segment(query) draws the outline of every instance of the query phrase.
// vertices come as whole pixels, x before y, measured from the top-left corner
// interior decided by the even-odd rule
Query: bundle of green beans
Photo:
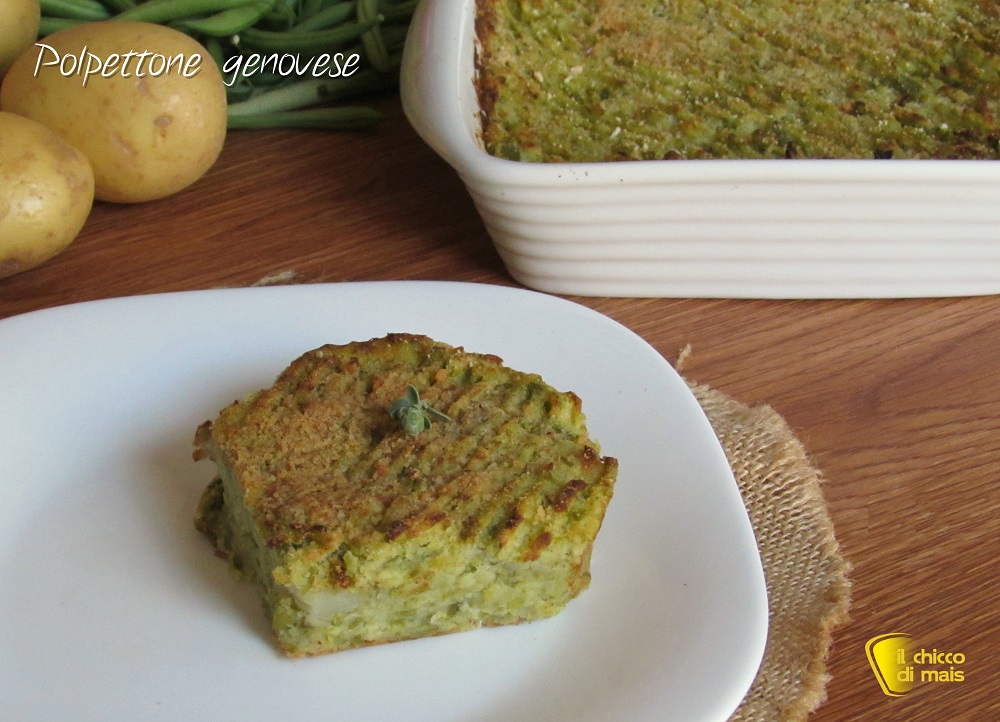
[[[133,20],[167,25],[191,36],[204,45],[221,69],[227,86],[229,128],[305,127],[333,129],[357,129],[370,127],[381,119],[380,113],[368,107],[335,105],[346,100],[384,92],[397,86],[401,52],[407,29],[418,0],[40,0],[42,15],[39,38],[75,25],[102,20]],[[314,71],[329,64],[337,58],[330,72],[320,73]],[[356,55],[353,65],[344,62]]]

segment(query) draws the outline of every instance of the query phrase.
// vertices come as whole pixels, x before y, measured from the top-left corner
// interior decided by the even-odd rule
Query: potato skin
[[[40,6],[38,0],[3,0],[0,4],[0,80],[18,56],[36,40],[40,21]]]
[[[226,93],[221,73],[209,54],[197,41],[171,28],[148,23],[112,20],[79,25],[47,36],[40,41],[54,49],[62,59],[85,51],[108,67],[112,56],[146,52],[172,57],[182,53],[185,60],[199,54],[201,61],[197,73],[186,77],[178,67],[154,77],[148,72],[139,78],[136,63],[105,76],[91,75],[84,86],[82,74],[65,74],[56,66],[39,65],[40,54],[51,60],[53,53],[36,45],[21,54],[0,86],[0,109],[39,120],[85,154],[94,169],[97,199],[125,203],[150,201],[173,194],[196,182],[214,163],[222,149],[226,133]]]
[[[69,145],[54,133],[35,121],[0,111],[0,279],[33,268],[65,249],[78,234],[89,215],[94,197],[94,177],[88,161],[82,153]]]

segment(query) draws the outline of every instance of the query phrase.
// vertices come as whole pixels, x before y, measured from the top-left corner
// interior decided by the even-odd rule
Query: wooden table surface
[[[828,700],[810,720],[1000,720],[1000,606],[997,589],[1000,544],[1000,296],[962,299],[813,301],[574,298],[632,328],[670,360],[690,344],[684,374],[746,403],[767,403],[782,414],[806,446],[826,478],[825,492],[843,551],[854,568],[851,622],[837,630],[829,661]],[[380,103],[390,118],[373,133],[233,131],[218,164],[195,186],[172,198],[133,207],[97,204],[82,234],[64,253],[39,268],[0,281],[0,318],[66,303],[137,294],[288,281],[303,283],[395,279],[459,280],[516,286],[506,273],[459,179],[413,134],[392,97]],[[909,632],[921,648],[965,653],[964,682],[919,684],[903,698],[883,695],[865,658],[866,640],[888,632]]]

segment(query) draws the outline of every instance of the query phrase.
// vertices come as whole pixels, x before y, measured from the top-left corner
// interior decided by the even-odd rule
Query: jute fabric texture
[[[742,493],[758,543],[767,584],[769,607],[769,629],[764,659],[754,683],[730,722],[789,722],[806,719],[826,698],[827,675],[826,662],[834,628],[846,621],[850,602],[849,566],[841,553],[822,491],[822,478],[806,451],[782,417],[767,405],[748,407],[704,385],[690,384],[721,442]]]

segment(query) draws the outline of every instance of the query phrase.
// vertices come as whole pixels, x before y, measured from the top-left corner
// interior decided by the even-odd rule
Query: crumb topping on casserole
[[[288,654],[300,656],[494,625],[510,624],[552,616],[589,585],[591,548],[612,495],[618,466],[588,435],[579,397],[550,387],[539,376],[508,369],[497,356],[472,353],[413,334],[392,334],[371,341],[319,347],[295,360],[271,386],[223,409],[216,420],[204,423],[196,433],[197,456],[214,460],[219,474],[203,495],[195,521],[236,568],[257,582],[280,646]],[[392,410],[405,397],[440,412],[434,421],[414,435],[402,427]]]
[[[549,162],[700,158],[931,158],[1000,159],[1000,5],[994,0],[840,0],[727,2],[722,0],[480,0],[477,7],[478,85],[485,148],[493,155],[516,160]]]

